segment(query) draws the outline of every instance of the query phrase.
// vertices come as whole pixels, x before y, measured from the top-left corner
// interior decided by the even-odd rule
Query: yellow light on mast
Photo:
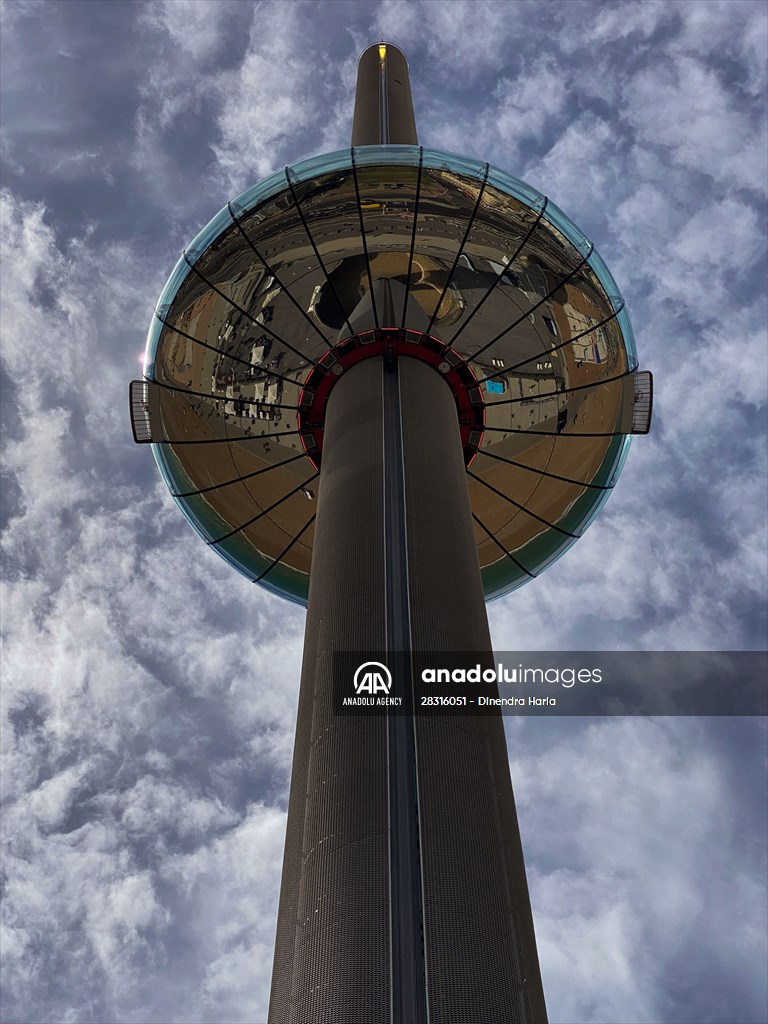
[[[386,57],[386,44],[380,44],[378,50],[379,48],[379,55],[380,61],[384,61]]]

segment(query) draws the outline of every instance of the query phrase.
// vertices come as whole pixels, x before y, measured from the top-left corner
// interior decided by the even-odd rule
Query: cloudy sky
[[[765,647],[765,382],[766,5],[756,2],[318,2],[52,2],[4,0],[2,34],[3,641],[3,1020],[18,1022],[263,1022],[266,1015],[304,612],[248,584],[195,537],[167,493],[148,450],[131,443],[127,383],[136,376],[153,305],[180,250],[230,197],[285,163],[348,144],[356,57],[366,44],[385,36],[409,56],[421,142],[489,160],[549,194],[596,243],[626,295],[643,367],[654,370],[657,391],[653,435],[634,441],[620,485],[587,536],[541,578],[489,607],[496,649],[735,650]],[[566,1024],[757,1024],[766,1020],[765,723],[755,719],[669,719],[515,721],[508,734],[551,1021]]]

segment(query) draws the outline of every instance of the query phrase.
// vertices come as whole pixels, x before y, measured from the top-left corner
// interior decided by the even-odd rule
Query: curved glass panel
[[[563,212],[550,198],[546,206],[545,216],[548,222],[560,230],[582,256],[587,257],[593,251],[590,241],[584,234]]]
[[[240,216],[250,211],[275,194],[286,187],[285,172],[281,170],[274,173],[262,181],[252,186],[230,202],[230,206],[235,216]]]
[[[195,237],[185,250],[185,255],[188,261],[194,265],[199,258],[218,237],[232,225],[232,217],[228,207],[223,207],[216,215]]]
[[[387,165],[392,166],[418,166],[420,157],[420,150],[419,146],[401,145],[389,145],[385,146],[378,145],[374,146],[359,146],[354,148],[354,158],[358,167]],[[349,153],[345,152],[346,159],[349,160]]]
[[[156,462],[191,524],[227,561],[251,579],[298,603],[306,602],[320,477],[303,453],[298,411],[307,377],[328,350],[381,319],[381,326],[407,327],[451,347],[451,358],[472,371],[485,404],[485,429],[468,480],[473,512],[492,538],[478,524],[476,534],[484,588],[489,599],[519,586],[563,554],[598,514],[626,456],[632,396],[626,376],[637,364],[631,326],[613,277],[581,231],[536,189],[481,161],[414,146],[368,146],[341,151],[306,160],[248,189],[215,216],[185,250],[194,270],[181,258],[162,292],[147,337],[145,375],[163,386],[151,416]],[[387,280],[395,308],[377,306],[378,282]]]
[[[498,168],[490,166],[488,176],[488,182],[500,190],[519,199],[523,202],[533,207],[539,208],[544,199],[544,195],[538,190],[519,179]]]
[[[628,314],[624,307],[617,315],[617,319],[621,329],[627,352],[629,368],[634,370],[639,366],[634,334]]]
[[[158,319],[156,315],[153,315],[148,331],[145,346],[143,361],[143,366],[144,376],[150,380],[155,380],[155,356],[163,326],[162,322]]]

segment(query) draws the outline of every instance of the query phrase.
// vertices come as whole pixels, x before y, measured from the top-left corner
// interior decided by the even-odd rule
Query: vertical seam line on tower
[[[395,972],[401,973],[404,966],[409,973],[409,993],[413,1004],[409,1006],[408,1024],[423,1024],[428,1015],[426,995],[426,967],[424,949],[423,889],[416,762],[415,720],[410,705],[401,720],[389,715],[387,723],[388,750],[399,741],[401,748],[395,750],[395,762],[390,758],[388,780],[390,819],[390,885],[397,895],[391,906],[398,913],[395,921],[391,911],[392,1019],[394,1024],[403,1024],[400,1015],[404,1010],[402,985],[395,985]],[[402,599],[387,618],[386,646],[388,654],[396,654],[398,648],[403,648],[395,664],[412,667],[411,611],[410,607],[407,540],[400,376],[396,362],[390,367],[382,363],[385,516],[384,523],[386,607],[390,597],[397,601],[398,592]],[[393,797],[400,802],[399,786],[393,786],[393,780],[404,786],[406,801],[413,794],[415,805],[409,812],[416,842],[418,895],[413,892],[412,840],[400,828],[399,814],[392,815]],[[402,958],[403,908],[408,913],[411,953],[417,960],[404,965],[396,957]],[[401,897],[406,880],[410,897],[408,908],[403,907]],[[411,688],[408,703],[412,706],[412,671],[407,674],[406,684]],[[394,580],[395,556],[399,561],[399,578]],[[419,915],[418,930],[414,926],[414,910]],[[393,878],[393,862],[399,873]],[[397,772],[398,767],[405,770],[405,776]],[[413,745],[413,758],[410,751],[409,738]],[[393,509],[393,497],[397,502],[397,508]]]
[[[379,143],[383,145],[388,145],[390,140],[389,119],[388,90],[388,79],[386,63],[386,50],[384,59],[380,58],[379,69]]]
[[[418,870],[421,923],[420,935],[423,976],[423,987],[425,1024],[429,1024],[430,1016],[427,946],[427,921],[425,900],[424,869],[425,862],[421,824],[422,820],[421,792],[419,784],[419,767],[418,736],[414,706],[412,722],[414,784],[416,800],[416,820],[417,846],[419,859]],[[405,530],[405,567],[407,584],[406,595],[408,607],[410,682],[413,697],[415,697],[413,671],[412,636],[412,612],[410,596],[410,575],[407,522],[407,492],[405,476],[405,448],[403,436],[401,376],[398,372],[398,428],[401,456],[402,513]],[[424,152],[421,148],[419,178],[421,174],[421,158]]]

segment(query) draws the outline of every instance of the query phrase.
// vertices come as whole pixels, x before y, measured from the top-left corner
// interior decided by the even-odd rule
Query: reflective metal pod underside
[[[157,463],[192,524],[227,559],[250,578],[295,601],[306,602],[319,479],[297,433],[297,412],[305,380],[319,358],[355,331],[351,316],[376,279],[396,281],[405,300],[393,326],[415,326],[451,346],[478,377],[485,404],[485,431],[467,476],[485,596],[499,596],[538,574],[582,534],[614,485],[632,430],[636,359],[629,321],[610,273],[579,230],[546,198],[503,172],[437,151],[391,146],[362,148],[317,158],[266,180],[225,208],[192,243],[165,286],[148,339],[145,376],[156,383],[149,414]]]

